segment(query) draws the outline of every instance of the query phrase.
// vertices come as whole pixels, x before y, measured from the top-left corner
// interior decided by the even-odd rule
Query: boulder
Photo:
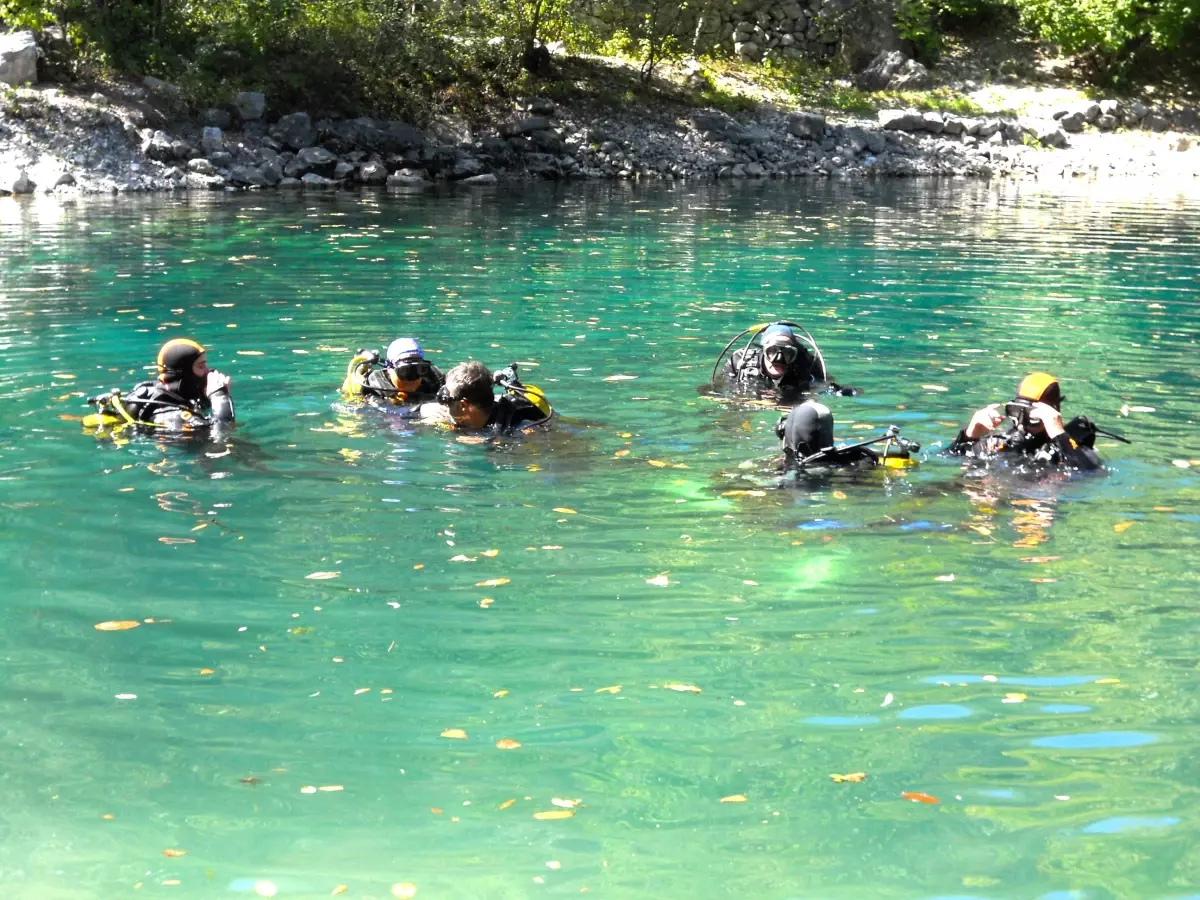
[[[1170,125],[1169,121],[1163,116],[1154,112],[1150,112],[1144,117],[1141,124],[1144,129],[1159,132],[1163,132],[1169,129]]]
[[[541,151],[555,154],[563,152],[563,142],[557,133],[552,130],[549,129],[532,132],[529,136],[536,148]]]
[[[141,147],[141,152],[150,159],[161,161],[168,161],[175,158],[175,150],[171,139],[164,131],[156,130],[143,140]]]
[[[210,108],[205,110],[201,115],[201,121],[203,125],[224,129],[229,128],[232,123],[232,117],[228,111],[218,108]]]
[[[262,92],[244,91],[235,95],[234,104],[240,118],[244,121],[260,120],[263,116],[265,111],[265,96]]]
[[[528,112],[533,115],[546,116],[553,116],[556,112],[556,105],[552,100],[541,97],[536,97],[531,100],[528,105]]]
[[[1094,124],[1102,113],[1100,104],[1093,102],[1084,106],[1081,111],[1086,121],[1090,124]]]
[[[891,110],[879,110],[878,117],[881,127],[886,130],[911,131],[924,129],[925,123],[923,115],[915,110]]]
[[[221,176],[216,174],[208,175],[197,172],[188,172],[183,179],[183,185],[187,188],[193,190],[217,190],[221,188],[225,185],[225,181]]]
[[[760,59],[762,54],[762,50],[757,42],[748,40],[743,42],[735,42],[734,47],[734,52],[739,58],[756,61]]]
[[[267,179],[260,168],[253,166],[235,166],[230,169],[229,181],[234,184],[246,186],[266,187],[274,183]]]
[[[201,147],[204,152],[210,154],[222,149],[224,145],[224,136],[221,128],[217,127],[208,126],[203,128],[201,139]]]
[[[944,130],[945,124],[941,113],[934,111],[924,112],[922,117],[924,130],[934,134],[941,134]]]
[[[943,129],[944,133],[952,135],[960,135],[967,132],[967,123],[960,117],[949,115],[944,116]]]
[[[727,139],[730,135],[739,133],[742,129],[741,125],[728,115],[722,112],[710,109],[703,109],[693,112],[690,117],[693,125],[699,132],[715,135],[718,139]]]
[[[272,130],[271,134],[287,148],[297,151],[314,146],[317,139],[317,133],[308,114],[303,112],[297,112],[281,117]]]
[[[1109,99],[1099,100],[1100,114],[1116,117],[1120,117],[1123,113],[1123,106],[1119,100]]]
[[[1102,114],[1096,119],[1095,126],[1102,131],[1112,131],[1118,124],[1118,118],[1114,115],[1106,114]]]
[[[309,189],[325,189],[332,188],[337,186],[337,182],[333,180],[316,173],[310,172],[303,175],[300,180],[304,188]]]
[[[182,90],[176,85],[172,84],[154,76],[146,76],[143,80],[143,86],[151,92],[165,98],[175,101],[182,99]]]
[[[277,160],[267,160],[261,168],[262,175],[269,185],[276,185],[280,184],[284,177],[282,167]]]
[[[1200,133],[1200,109],[1192,107],[1187,107],[1177,111],[1175,124],[1176,130],[1185,131],[1195,133]]]
[[[826,122],[824,114],[805,111],[796,111],[788,114],[787,125],[788,132],[798,138],[811,141],[823,141]]]
[[[30,194],[36,190],[36,184],[29,177],[24,168],[9,168],[0,173],[0,194]]]
[[[461,183],[467,185],[478,186],[493,185],[497,183],[497,178],[495,174],[491,173],[482,173],[480,174],[471,176],[463,179]]]
[[[974,134],[981,139],[989,139],[998,133],[1002,132],[1004,123],[998,119],[987,119],[980,123]]]
[[[402,188],[423,187],[426,183],[425,178],[421,175],[404,174],[406,170],[402,170],[388,176],[386,180],[386,186],[389,188]]]
[[[1068,139],[1065,132],[1053,123],[1049,123],[1037,129],[1036,135],[1039,142],[1044,146],[1059,149],[1066,149],[1069,145]]]
[[[338,163],[338,157],[322,147],[309,147],[298,150],[294,162],[304,172],[315,171],[321,173],[329,174],[334,171]]]
[[[279,189],[288,190],[298,189],[304,186],[298,178],[285,177],[277,185]]]
[[[336,165],[333,174],[334,180],[343,180],[355,172],[357,166],[353,163],[345,161],[339,161]]]
[[[899,69],[892,77],[887,84],[887,88],[894,91],[907,90],[920,90],[930,87],[933,82],[932,76],[925,66],[910,59],[905,61]]]
[[[213,152],[207,157],[213,165],[219,168],[228,168],[233,164],[234,160],[231,153],[222,150]]]
[[[15,85],[37,82],[37,66],[38,52],[36,40],[33,31],[18,31],[13,33],[0,35],[0,82]]]
[[[359,181],[364,184],[373,185],[378,185],[386,182],[388,175],[386,166],[381,162],[377,160],[371,160],[364,163],[359,167],[357,176]]]
[[[1139,101],[1135,101],[1123,112],[1122,117],[1126,125],[1137,125],[1149,112],[1149,108]]]
[[[482,174],[484,170],[484,164],[473,157],[458,157],[445,173],[446,178],[453,180],[460,180]]]
[[[456,114],[442,114],[432,118],[426,129],[426,135],[436,143],[452,145],[470,143],[473,138],[472,130],[468,121],[463,117]]]
[[[202,157],[199,157],[188,161],[187,166],[188,171],[204,175],[216,175],[216,168],[210,160]]]
[[[499,131],[502,136],[509,137],[518,136],[551,129],[551,123],[548,117],[542,116],[531,116],[512,122],[500,124]]]
[[[745,165],[745,173],[748,177],[759,178],[764,177],[766,172],[763,166],[756,162],[752,162]]]
[[[855,85],[865,91],[876,91],[886,89],[892,80],[901,70],[909,60],[900,50],[883,50],[854,78]]]
[[[1062,116],[1059,120],[1060,127],[1065,131],[1071,133],[1077,133],[1081,132],[1086,121],[1084,114],[1080,111],[1072,111]]]
[[[421,147],[425,144],[425,138],[421,131],[402,121],[382,121],[366,117],[322,123],[320,134],[323,145],[336,152],[344,153],[357,149],[381,153],[398,153]]]

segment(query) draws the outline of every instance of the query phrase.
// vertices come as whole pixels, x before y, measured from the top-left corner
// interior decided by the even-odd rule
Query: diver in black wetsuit
[[[1100,429],[1085,416],[1077,416],[1064,424],[1060,410],[1063,399],[1058,381],[1051,374],[1031,373],[1021,382],[1015,398],[1003,406],[994,404],[976,411],[968,424],[944,452],[985,461],[1012,459],[1013,463],[1028,462],[1041,467],[1089,471],[1102,468],[1102,463],[1094,448],[1096,434],[1101,433],[1128,443],[1125,438]],[[1000,428],[1007,421],[1011,422],[1006,428]]]
[[[157,431],[178,432],[209,432],[216,426],[234,422],[234,407],[229,393],[230,377],[208,368],[205,348],[191,339],[173,339],[162,346],[157,357],[158,379],[141,383],[122,396],[118,390],[92,399],[102,417],[110,417],[115,426],[132,425]]]
[[[829,379],[824,360],[814,341],[812,353],[797,336],[792,323],[777,322],[760,329],[752,335],[746,346],[733,352],[721,370],[725,383],[737,392],[774,399],[779,403],[795,402],[802,394],[820,391],[850,395],[858,393],[855,389],[841,387]]]
[[[543,392],[535,386],[522,384],[518,378],[515,363],[493,374],[480,362],[469,362],[457,365],[447,373],[445,384],[438,394],[438,402],[423,404],[418,413],[419,419],[449,425],[457,430],[484,431],[499,433],[525,432],[548,422],[554,413]],[[492,389],[497,385],[504,388],[504,393],[497,398]]]
[[[395,339],[387,348],[385,360],[381,368],[379,354],[371,350],[359,350],[349,364],[341,389],[346,398],[377,404],[396,405],[418,404],[434,400],[444,381],[444,377],[437,367],[425,359],[421,346],[414,338],[404,337]]]
[[[785,416],[781,417],[776,427],[776,433],[781,442],[783,453],[782,467],[784,471],[810,471],[814,469],[863,467],[873,468],[882,464],[897,467],[916,464],[908,456],[919,449],[919,445],[899,437],[898,431],[893,425],[883,436],[855,444],[835,446],[833,438],[834,419],[830,409],[811,399],[796,406]],[[884,443],[883,452],[872,450],[870,444]]]

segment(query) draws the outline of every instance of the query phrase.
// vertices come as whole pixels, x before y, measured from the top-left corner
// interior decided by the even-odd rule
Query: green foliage
[[[55,18],[54,12],[50,5],[39,0],[0,0],[0,23],[15,29],[40,29],[54,22]]]
[[[938,21],[938,0],[902,0],[897,9],[895,23],[899,36],[910,43],[914,50],[914,55],[917,60],[927,64],[935,63],[942,49],[942,34]]]

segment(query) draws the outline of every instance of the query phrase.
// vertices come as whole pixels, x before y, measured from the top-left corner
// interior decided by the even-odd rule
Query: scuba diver
[[[1059,382],[1049,373],[1035,372],[1022,379],[1014,399],[1003,405],[993,404],[976,411],[967,425],[944,452],[980,460],[1013,459],[1028,461],[1047,467],[1059,467],[1088,471],[1102,468],[1102,463],[1094,448],[1096,434],[1103,434],[1125,443],[1130,443],[1126,438],[1098,427],[1085,416],[1077,416],[1064,424],[1061,413],[1062,396]],[[1008,427],[1001,428],[1007,420]]]
[[[779,403],[794,403],[802,394],[823,391],[851,396],[859,392],[853,388],[843,388],[830,379],[819,347],[808,331],[798,324],[790,322],[776,322],[765,326],[755,326],[740,333],[725,346],[714,365],[710,382],[716,384],[718,369],[730,348],[745,335],[750,334],[746,346],[732,352],[721,371],[725,384],[738,392],[773,398]],[[802,332],[808,347],[797,334],[797,330]]]
[[[902,468],[917,465],[910,455],[920,450],[920,445],[900,437],[896,426],[890,426],[883,435],[854,444],[835,446],[833,438],[834,419],[830,409],[811,399],[796,406],[780,419],[776,426],[776,435],[780,439],[783,452],[782,470],[799,472],[819,468],[875,467],[881,465],[891,468]],[[872,449],[872,445],[884,444],[882,451]]]
[[[349,363],[340,391],[349,399],[363,400],[375,404],[399,405],[418,404],[433,400],[444,383],[444,378],[440,370],[425,358],[420,344],[414,338],[402,337],[393,341],[388,347],[381,368],[378,352],[371,350],[359,350]]]
[[[457,365],[448,372],[444,385],[438,393],[436,403],[422,404],[417,416],[424,421],[439,422],[461,430],[485,430],[498,433],[525,432],[550,421],[554,413],[544,393],[535,386],[523,384],[519,381],[516,362],[494,374],[479,362],[473,361]],[[493,390],[494,386],[503,387],[503,394],[497,397]]]
[[[234,422],[234,407],[229,393],[230,377],[208,367],[205,348],[192,339],[172,339],[162,346],[156,360],[159,374],[157,380],[140,383],[125,395],[118,388],[87,400],[98,409],[96,414],[84,417],[84,427],[122,429],[129,426],[172,432],[208,431],[215,426]]]

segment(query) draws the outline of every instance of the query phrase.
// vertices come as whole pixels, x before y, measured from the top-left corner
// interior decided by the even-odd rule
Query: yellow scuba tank
[[[360,399],[363,395],[363,389],[366,379],[379,359],[378,354],[373,351],[359,350],[351,360],[347,367],[345,377],[340,389],[341,393],[350,399]]]
[[[121,394],[120,390],[115,389],[107,394],[89,398],[89,402],[96,406],[98,412],[82,417],[81,422],[85,431],[101,432],[107,429],[123,428],[129,425],[137,424],[137,420],[128,412],[121,400]]]
[[[520,385],[508,385],[506,389],[526,399],[530,402],[546,416],[550,417],[553,413],[552,407],[543,390],[534,385],[522,384]]]

